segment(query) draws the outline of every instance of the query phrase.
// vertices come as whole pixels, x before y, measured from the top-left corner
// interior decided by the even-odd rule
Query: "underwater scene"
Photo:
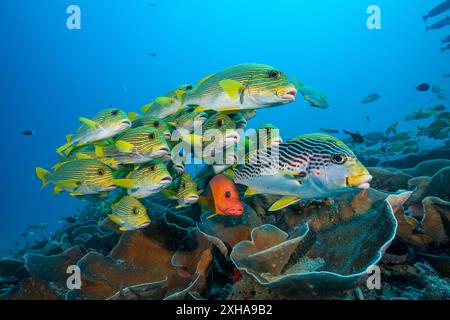
[[[197,0],[76,0],[44,1],[18,0],[0,2],[2,45],[0,52],[2,165],[2,223],[0,235],[0,300],[283,300],[314,299],[339,300],[450,300],[450,20],[450,0],[314,0],[219,0],[215,1]]]

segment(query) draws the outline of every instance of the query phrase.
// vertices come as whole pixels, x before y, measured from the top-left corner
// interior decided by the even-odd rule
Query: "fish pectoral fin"
[[[109,214],[108,217],[110,220],[119,225],[121,225],[123,222],[123,220],[119,217],[113,214]]]
[[[116,148],[121,152],[126,153],[131,153],[135,147],[132,143],[127,142],[123,140],[118,140],[115,144]]]
[[[80,185],[80,181],[76,180],[64,180],[62,181],[58,181],[54,182],[55,185],[61,187],[65,189],[75,189],[79,187]]]
[[[101,126],[96,122],[87,118],[81,117],[80,116],[79,121],[80,121],[85,124],[89,127],[92,128],[97,128]]]
[[[155,99],[155,102],[159,104],[164,107],[168,106],[174,102],[175,102],[175,100],[174,98],[166,97],[159,97]]]
[[[162,195],[171,200],[175,200],[177,199],[176,194],[173,190],[162,190],[161,193]]]
[[[300,197],[288,196],[283,196],[283,197],[274,203],[273,203],[269,209],[271,212],[280,210],[286,207],[301,201],[301,199]]]
[[[244,196],[253,196],[259,194],[259,192],[255,191],[252,187],[248,187],[244,194]]]
[[[129,189],[135,186],[138,182],[137,180],[131,179],[116,179],[113,181],[114,185],[127,189]]]
[[[245,87],[238,81],[229,79],[226,79],[221,81],[220,80],[219,84],[223,91],[233,100],[237,100],[240,96],[242,91]]]

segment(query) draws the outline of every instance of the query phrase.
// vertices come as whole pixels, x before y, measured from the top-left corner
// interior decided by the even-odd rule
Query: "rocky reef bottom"
[[[167,199],[158,196],[143,200],[152,222],[146,229],[122,232],[106,218],[111,204],[108,200],[91,202],[71,221],[49,237],[37,239],[9,257],[0,258],[0,300],[21,300],[44,299],[52,300],[73,299],[77,300],[98,299],[124,300],[179,299],[247,300],[252,299],[352,299],[356,300],[429,299],[450,299],[450,163],[447,159],[428,159],[407,167],[401,161],[403,168],[385,167],[368,168],[374,177],[372,189],[349,192],[319,201],[302,202],[276,212],[268,212],[266,208],[280,197],[261,195],[244,198],[244,215],[237,217],[215,217],[210,219],[196,206],[184,209],[173,209]],[[74,268],[79,270],[79,288],[73,283]]]

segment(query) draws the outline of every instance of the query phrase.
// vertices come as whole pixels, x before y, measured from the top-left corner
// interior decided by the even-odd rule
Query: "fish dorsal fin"
[[[253,196],[258,194],[259,193],[252,188],[250,187],[249,186],[245,192],[244,196]]]
[[[169,97],[159,97],[155,99],[155,102],[159,104],[163,107],[164,107],[168,106],[174,102],[174,99]]]
[[[116,148],[121,152],[126,153],[131,153],[135,148],[133,144],[123,140],[118,140],[115,144]]]
[[[175,91],[175,93],[179,101],[181,102],[183,101],[183,97],[185,93],[185,91],[179,89]]]
[[[219,82],[220,87],[221,87],[226,94],[233,100],[236,100],[240,98],[241,92],[245,87],[238,81],[230,79],[226,79]]]
[[[130,111],[132,112],[128,112],[128,117],[131,121],[135,121],[140,118],[140,115],[138,113],[134,112]]]
[[[277,211],[282,209],[286,207],[301,201],[301,198],[292,196],[285,196],[283,197],[274,203],[272,205],[269,209],[269,211]]]
[[[153,106],[154,102],[152,102],[152,103],[144,105],[144,106],[140,108],[141,112],[145,114],[147,113],[149,109]]]
[[[86,125],[91,128],[98,128],[99,126],[100,125],[96,122],[92,120],[82,117],[80,117],[79,120]]]
[[[210,74],[212,75],[209,75],[203,78],[198,82],[197,87],[198,87],[203,84],[203,83],[209,79],[213,76],[214,76],[214,74]]]

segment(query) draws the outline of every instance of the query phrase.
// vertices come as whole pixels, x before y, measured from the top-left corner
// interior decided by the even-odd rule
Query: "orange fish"
[[[237,216],[243,214],[243,205],[240,198],[239,193],[235,184],[232,180],[221,174],[218,174],[211,179],[208,186],[207,196],[200,197],[199,202],[202,207],[214,212],[208,219],[217,215],[228,215]]]

